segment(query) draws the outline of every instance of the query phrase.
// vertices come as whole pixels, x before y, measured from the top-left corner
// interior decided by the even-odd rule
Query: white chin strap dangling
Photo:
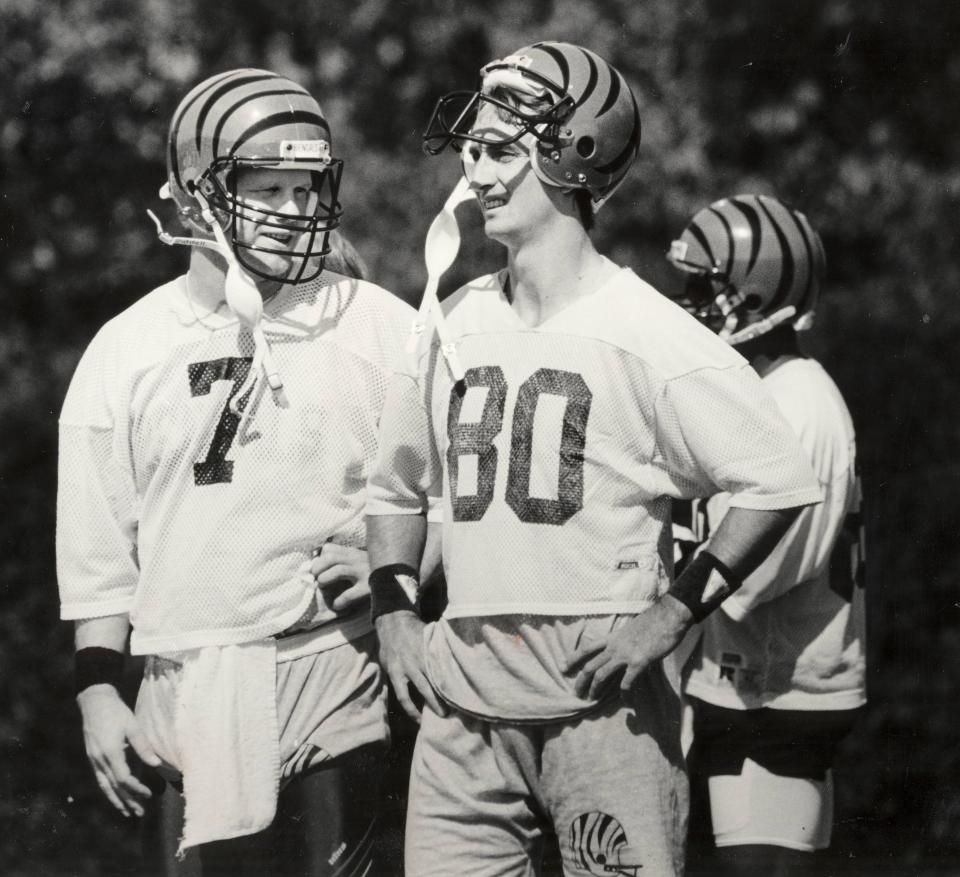
[[[283,381],[275,365],[270,347],[262,329],[263,309],[263,298],[251,275],[242,268],[226,238],[225,234],[202,193],[195,191],[194,195],[201,207],[201,215],[213,232],[215,241],[202,238],[173,236],[164,231],[160,221],[152,211],[147,211],[157,228],[158,237],[164,244],[202,247],[215,250],[225,259],[228,267],[225,279],[224,293],[227,305],[240,322],[250,330],[254,341],[254,356],[247,376],[232,397],[230,408],[233,413],[242,417],[241,428],[245,423],[250,411],[249,403],[241,413],[239,406],[240,401],[254,388],[262,369],[272,390],[279,393],[283,388]],[[169,185],[165,183],[160,192],[160,198],[170,198]]]
[[[443,355],[455,383],[463,380],[465,374],[456,351],[455,343],[451,340],[437,296],[439,279],[454,261],[460,245],[460,235],[455,213],[456,206],[473,197],[466,178],[462,176],[440,211],[431,223],[425,240],[425,259],[428,277],[418,313],[412,326],[407,345],[407,352],[413,352],[432,312]]]

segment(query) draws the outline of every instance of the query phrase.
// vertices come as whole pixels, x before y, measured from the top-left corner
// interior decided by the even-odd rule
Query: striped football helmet
[[[459,150],[465,141],[503,145],[531,133],[539,143],[531,158],[534,170],[544,183],[564,188],[587,190],[596,211],[621,183],[637,155],[642,131],[638,105],[623,75],[595,53],[570,43],[538,42],[481,68],[481,91],[456,91],[439,99],[423,138],[425,152],[436,155],[449,145]],[[478,111],[482,103],[492,104],[520,127],[516,137],[491,141],[470,132]],[[522,97],[518,104],[508,104],[490,94],[498,87]],[[523,105],[536,98],[537,108],[529,111]]]
[[[571,824],[568,840],[573,860],[580,870],[598,877],[607,877],[611,875],[623,875],[627,877],[636,877],[643,868],[642,864],[622,861],[622,857],[629,854],[629,846],[626,834],[620,822],[611,815],[598,811],[592,811],[578,816]]]
[[[825,267],[825,253],[819,236],[803,214],[768,196],[740,195],[718,201],[696,213],[666,256],[675,267],[687,274],[687,284],[677,301],[730,344],[741,344],[789,321],[799,330],[811,327]]]
[[[209,219],[219,222],[239,263],[246,270],[261,277],[293,283],[309,281],[321,273],[324,255],[329,251],[328,234],[339,225],[341,209],[338,199],[342,162],[331,155],[330,131],[319,104],[302,86],[266,70],[239,69],[215,75],[195,87],[181,102],[173,117],[169,131],[167,155],[167,184],[161,192],[173,198],[185,223],[206,238],[212,233]],[[236,170],[247,166],[311,171],[314,197],[309,200],[307,214],[290,214],[245,206],[236,195]],[[241,213],[259,224],[302,233],[289,277],[269,277],[250,255],[258,250],[237,240],[237,220]]]

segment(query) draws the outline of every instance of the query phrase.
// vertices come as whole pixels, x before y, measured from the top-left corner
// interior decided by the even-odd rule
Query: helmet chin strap
[[[263,319],[263,298],[251,275],[242,268],[226,238],[225,234],[202,193],[197,190],[194,194],[201,208],[201,215],[213,232],[215,240],[193,237],[173,236],[163,230],[161,222],[151,210],[147,211],[155,223],[159,239],[167,245],[182,245],[212,249],[224,258],[228,266],[224,284],[226,303],[239,322],[250,330],[254,341],[254,355],[247,375],[231,398],[230,411],[242,419],[237,431],[242,431],[250,415],[251,407],[249,403],[241,410],[239,406],[245,395],[252,401],[252,393],[262,370],[271,389],[279,395],[280,404],[286,407],[287,401],[283,389],[283,382],[275,363],[261,324]],[[160,198],[170,198],[168,183],[160,189]]]
[[[460,235],[454,209],[461,203],[474,197],[466,178],[462,176],[429,227],[425,244],[425,259],[428,277],[418,313],[412,325],[406,348],[409,354],[415,350],[429,318],[432,314],[442,354],[455,383],[462,381],[465,373],[456,351],[456,344],[451,340],[437,294],[440,277],[455,260],[460,244]]]

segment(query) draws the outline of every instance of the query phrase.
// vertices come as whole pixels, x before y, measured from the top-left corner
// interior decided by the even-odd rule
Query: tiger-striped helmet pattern
[[[804,214],[771,197],[759,195],[738,195],[715,202],[695,214],[666,256],[676,268],[688,274],[686,287],[678,299],[689,311],[732,344],[743,343],[790,320],[797,329],[810,328],[826,264],[822,241]]]
[[[638,104],[624,77],[614,67],[593,52],[573,44],[558,42],[539,42],[483,66],[480,92],[457,91],[439,100],[423,139],[426,152],[436,154],[449,144],[458,150],[464,141],[503,144],[531,133],[537,140],[534,168],[543,182],[560,187],[587,189],[597,210],[624,179],[638,152],[641,136],[641,124]],[[488,141],[470,129],[482,103],[491,103],[520,127],[515,139]],[[516,93],[522,98],[518,103],[505,103],[490,94],[498,89]],[[539,99],[533,111],[524,108],[532,96]]]
[[[613,875],[623,875],[635,877],[642,868],[642,864],[623,860],[629,849],[628,839],[621,823],[611,815],[598,811],[590,811],[577,817],[571,824],[568,840],[572,857],[576,866],[590,874],[606,877]]]
[[[283,213],[257,208],[259,223],[302,233],[298,265],[286,282],[304,282],[317,276],[322,269],[322,256],[329,252],[328,233],[339,224],[341,209],[338,199],[342,162],[332,157],[330,131],[319,104],[302,86],[267,70],[239,69],[212,76],[192,89],[179,105],[172,118],[167,147],[167,187],[184,223],[206,236],[211,230],[202,213],[207,204],[226,232],[231,231],[231,247],[245,269],[264,277],[256,261],[245,257],[245,247],[237,241],[236,222],[243,208],[235,193],[236,171],[243,167],[263,167],[311,171],[313,195],[307,215]]]

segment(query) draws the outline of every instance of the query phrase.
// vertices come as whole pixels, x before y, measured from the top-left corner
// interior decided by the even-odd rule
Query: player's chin
[[[484,231],[487,237],[502,243],[506,243],[516,236],[518,230],[514,226],[507,217],[502,216],[495,213],[489,213],[485,212],[483,215],[484,223]]]

